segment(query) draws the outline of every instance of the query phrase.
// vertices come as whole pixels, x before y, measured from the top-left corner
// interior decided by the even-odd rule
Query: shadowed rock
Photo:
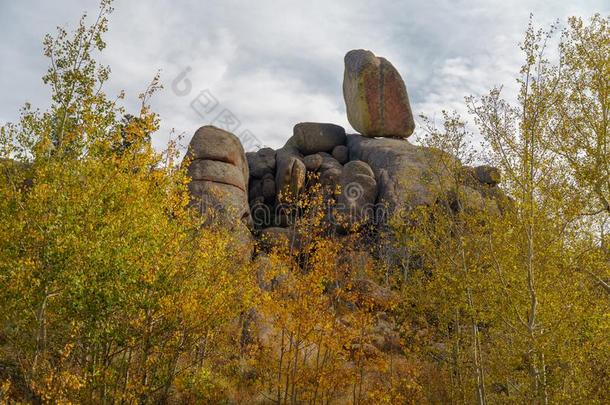
[[[344,145],[339,145],[334,148],[332,152],[332,156],[341,164],[346,164],[349,160],[349,152],[346,146]]]
[[[349,224],[357,224],[370,218],[374,213],[374,205],[376,201],[378,192],[377,183],[373,172],[368,164],[362,161],[350,161],[344,166],[338,181],[340,185],[340,194],[337,200],[337,206],[339,213],[344,215]]]
[[[270,148],[263,148],[255,152],[250,152],[246,153],[248,163],[250,172],[250,176],[257,178],[263,178],[267,174],[272,174],[275,172],[276,164],[276,151]]]
[[[301,191],[304,185],[306,177],[306,168],[302,156],[295,147],[286,146],[278,151],[276,155],[277,168],[275,181],[277,194],[285,196],[289,194],[295,196]]]
[[[490,185],[496,185],[500,183],[501,179],[500,171],[496,168],[488,165],[483,165],[474,168],[475,173],[478,180],[482,183]]]
[[[311,155],[305,156],[303,160],[305,165],[306,169],[313,172],[318,171],[323,162],[323,157],[319,154],[315,154]]]
[[[378,201],[386,204],[391,213],[398,208],[406,208],[417,205],[431,205],[447,190],[451,189],[453,184],[452,170],[461,166],[458,160],[448,154],[436,149],[413,145],[406,140],[394,139],[372,139],[357,135],[348,135],[347,143],[352,160],[357,159],[367,163],[375,174],[375,178],[380,180]]]

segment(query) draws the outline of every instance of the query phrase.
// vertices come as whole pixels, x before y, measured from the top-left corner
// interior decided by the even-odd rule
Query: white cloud
[[[533,11],[536,23],[544,25],[572,14],[586,17],[596,12],[608,13],[609,7],[603,0],[567,1],[440,0],[379,2],[362,0],[321,1],[282,1],[192,0],[176,2],[170,0],[134,1],[116,1],[102,62],[111,65],[113,73],[109,94],[125,89],[130,96],[128,102],[135,109],[137,94],[143,90],[159,68],[166,88],[153,101],[162,119],[162,128],[154,142],[159,147],[165,143],[171,128],[189,134],[205,122],[188,105],[200,90],[209,89],[223,106],[233,112],[241,120],[241,129],[250,129],[264,144],[279,147],[290,136],[293,124],[302,121],[325,121],[344,125],[349,131],[341,91],[344,53],[352,48],[365,48],[389,59],[402,74],[407,84],[414,111],[433,115],[443,109],[456,109],[464,114],[463,96],[470,94],[482,94],[494,85],[505,84],[508,92],[514,92],[514,76],[522,59],[516,46],[527,24],[529,13]],[[48,93],[39,79],[46,69],[40,42],[45,32],[53,32],[56,25],[75,25],[83,9],[95,13],[97,1],[59,0],[52,2],[25,0],[0,4],[0,50],[3,62],[0,66],[0,115],[9,120],[16,120],[20,106],[26,99],[43,106]],[[171,81],[187,67],[191,67],[188,77],[194,87],[188,96],[179,96],[171,90]]]

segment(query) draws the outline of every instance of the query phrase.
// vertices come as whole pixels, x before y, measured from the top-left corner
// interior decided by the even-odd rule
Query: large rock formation
[[[372,52],[364,50],[352,50],[345,55],[345,68],[343,86],[343,92],[346,105],[348,119],[353,128],[364,136],[373,137],[408,137],[413,133],[415,125],[409,101],[406,87],[399,73],[390,62],[383,58],[375,56]]]
[[[212,215],[215,219],[235,223],[242,222],[249,225],[251,223],[250,210],[247,197],[248,191],[249,168],[243,148],[240,141],[235,135],[213,126],[203,126],[196,131],[190,142],[184,163],[188,164],[188,174],[192,179],[188,186],[191,196],[191,205],[195,206],[204,215]]]
[[[394,213],[420,205],[428,205],[444,202],[457,209],[501,211],[509,202],[499,188],[500,176],[498,170],[490,166],[466,167],[456,158],[437,149],[414,145],[403,139],[413,133],[414,125],[405,85],[395,68],[385,58],[379,58],[369,51],[352,50],[345,57],[345,73],[343,86],[349,122],[363,134],[347,135],[342,127],[328,123],[303,122],[294,125],[293,134],[279,151],[267,148],[245,154],[239,139],[230,133],[211,126],[204,126],[197,131],[190,143],[187,157],[192,203],[203,211],[211,207],[220,212],[220,218],[241,222],[256,230],[272,227],[289,227],[292,223],[291,216],[297,209],[286,205],[313,184],[320,182],[325,201],[336,203],[336,211],[328,216],[329,220],[337,219],[334,215],[341,215],[348,225],[367,222],[379,228]]]
[[[245,154],[237,136],[209,125],[199,128],[191,141],[185,161],[192,179],[189,185],[193,204],[207,216],[209,207],[219,215],[210,218],[226,221],[245,236],[232,247],[236,260],[250,261],[256,272],[259,288],[268,291],[280,289],[292,281],[287,267],[277,272],[270,254],[278,249],[293,254],[298,263],[306,262],[305,253],[313,247],[311,234],[294,224],[294,215],[302,211],[295,198],[305,191],[321,193],[321,202],[330,206],[321,218],[336,238],[355,239],[365,250],[341,253],[351,272],[337,272],[337,279],[327,285],[324,294],[333,294],[333,290],[351,291],[346,299],[337,300],[339,323],[350,326],[350,312],[359,307],[373,312],[376,320],[367,339],[354,340],[349,347],[350,353],[360,352],[368,356],[391,355],[394,362],[401,359],[402,348],[400,334],[387,312],[397,298],[391,288],[379,284],[366,272],[379,257],[387,263],[399,260],[409,252],[392,243],[393,236],[386,232],[388,217],[422,205],[443,204],[453,210],[481,210],[499,212],[511,203],[499,187],[500,173],[491,166],[468,167],[451,155],[440,150],[412,144],[405,139],[415,128],[404,83],[391,64],[367,51],[350,51],[345,58],[344,93],[349,121],[361,134],[346,135],[343,128],[334,124],[309,122],[296,124],[292,135],[281,149],[265,148]],[[248,323],[256,326],[259,342],[268,347],[274,347],[272,323],[254,311]],[[254,256],[249,242],[256,235],[259,249]],[[358,229],[364,232],[348,234]]]

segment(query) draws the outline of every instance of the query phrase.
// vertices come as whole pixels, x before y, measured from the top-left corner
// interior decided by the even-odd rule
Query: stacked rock
[[[251,224],[250,211],[247,198],[247,187],[249,176],[249,166],[246,160],[242,144],[236,136],[228,132],[213,126],[203,126],[196,131],[189,144],[185,160],[188,165],[188,175],[193,180],[188,184],[191,197],[191,205],[196,206],[203,215],[211,211],[220,215],[222,220],[239,220],[246,224]]]
[[[337,186],[347,188],[339,197],[341,205],[352,211],[365,203],[359,201],[360,190],[354,196],[354,186],[348,187],[348,179],[355,181],[362,179],[353,175],[350,169],[344,170],[349,161],[349,150],[345,144],[347,139],[344,128],[334,124],[322,123],[305,122],[294,125],[293,135],[282,148],[276,151],[267,148],[246,155],[251,170],[249,200],[256,227],[262,228],[270,226],[285,226],[291,223],[289,216],[291,211],[288,207],[292,198],[303,192],[306,187],[307,173],[317,173],[323,184],[334,190]],[[362,189],[367,191],[363,197],[373,204],[377,189],[371,192],[371,179],[374,184],[374,179],[370,175]],[[368,167],[367,172],[372,175],[372,170],[363,161],[359,165]],[[348,190],[352,193],[350,198],[346,197]],[[267,186],[269,191],[265,192]]]
[[[318,172],[324,169],[323,164],[329,153],[339,146],[345,144],[346,136],[344,128],[333,124],[305,122],[294,125],[293,135],[278,152],[280,159],[276,176],[279,193],[297,195],[303,188],[307,171]],[[311,169],[307,169],[306,160]]]
[[[415,126],[406,87],[399,73],[389,61],[366,50],[352,50],[346,54],[343,91],[349,123],[361,134],[347,135],[341,126],[328,123],[302,122],[294,126],[292,135],[283,147],[277,150],[265,148],[245,154],[238,139],[233,134],[211,126],[202,127],[195,134],[189,146],[189,174],[192,180],[189,186],[194,204],[210,203],[217,208],[253,228],[285,227],[290,224],[289,211],[282,209],[289,196],[300,195],[307,187],[308,173],[317,173],[323,190],[341,190],[336,198],[337,212],[356,222],[366,221],[372,218],[384,218],[399,210],[423,204],[428,205],[456,197],[455,173],[464,173],[460,195],[463,200],[455,206],[471,209],[500,210],[507,199],[498,187],[500,175],[497,169],[489,166],[465,167],[454,157],[437,149],[414,145],[405,140],[413,133]],[[384,215],[379,217],[378,209],[384,209]]]

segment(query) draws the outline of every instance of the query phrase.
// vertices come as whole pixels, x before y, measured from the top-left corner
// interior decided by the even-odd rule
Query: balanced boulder
[[[406,87],[399,73],[390,62],[381,57],[376,57],[372,52],[365,50],[351,50],[344,57],[345,66],[343,86],[343,92],[349,122],[355,130],[368,137],[408,137],[413,133],[415,126]]]

